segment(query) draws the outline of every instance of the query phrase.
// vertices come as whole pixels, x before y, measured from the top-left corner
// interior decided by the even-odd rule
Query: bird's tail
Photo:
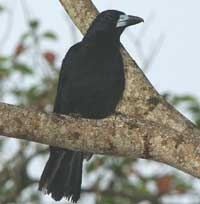
[[[49,194],[57,201],[61,199],[62,197],[66,197],[67,199],[71,198],[72,202],[77,202],[77,201],[80,197],[81,186],[82,178],[82,169],[83,157],[83,153],[54,147],[50,147],[50,155],[49,160],[48,160],[43,172],[39,183],[39,190],[41,190]]]

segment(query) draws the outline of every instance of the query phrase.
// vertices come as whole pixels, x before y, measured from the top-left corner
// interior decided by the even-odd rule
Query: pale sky
[[[139,64],[141,64],[140,56],[131,39],[136,36],[142,38],[142,48],[145,53],[150,53],[153,46],[155,46],[160,35],[163,35],[165,39],[159,52],[150,68],[146,74],[157,90],[161,92],[170,90],[171,91],[178,94],[189,93],[200,96],[200,89],[198,85],[200,72],[200,62],[198,57],[199,53],[200,39],[200,28],[199,24],[200,14],[199,10],[200,6],[200,0],[195,0],[191,1],[185,0],[150,0],[152,1],[142,0],[138,1],[134,0],[125,0],[121,1],[107,0],[93,0],[95,4],[100,11],[107,9],[117,9],[126,12],[127,14],[138,15],[145,19],[145,23],[137,26],[128,28],[122,36],[122,42]],[[31,11],[29,15],[35,18],[41,19],[41,24],[43,29],[49,29],[56,30],[60,37],[59,43],[52,45],[48,44],[47,47],[53,47],[59,54],[61,60],[67,49],[74,43],[70,36],[71,27],[65,18],[65,14],[58,0],[33,0],[35,1],[25,0],[28,4]],[[20,4],[20,0],[0,0],[0,2],[6,2],[14,11],[14,19],[11,32],[9,39],[0,50],[9,53],[9,48],[11,48],[16,41],[17,37],[25,28],[24,16]],[[3,18],[4,22],[0,22],[3,29],[7,21]],[[148,28],[144,35],[143,34],[143,29]]]

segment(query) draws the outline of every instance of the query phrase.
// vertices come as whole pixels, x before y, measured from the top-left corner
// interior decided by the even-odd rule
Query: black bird
[[[114,113],[117,105],[122,97],[125,86],[125,81],[123,63],[122,57],[120,53],[120,36],[126,27],[143,22],[142,18],[134,16],[129,16],[122,12],[114,10],[107,10],[98,15],[88,30],[82,41],[76,44],[70,48],[63,61],[60,73],[56,99],[54,109],[54,113],[71,114],[77,114],[84,118],[97,119],[102,119]],[[77,202],[80,196],[82,177],[82,166],[84,157],[84,153],[50,146],[50,155],[41,177],[39,185],[39,190],[43,190],[50,195],[56,200],[60,200],[62,197],[71,198],[72,202]]]

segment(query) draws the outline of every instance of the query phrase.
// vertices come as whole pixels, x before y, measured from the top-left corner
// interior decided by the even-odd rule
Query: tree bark
[[[196,176],[200,176],[199,168],[200,162],[200,138],[191,136],[191,132],[188,131],[183,135],[179,132],[166,126],[147,120],[137,117],[127,116],[120,114],[112,116],[102,120],[93,120],[61,115],[42,113],[33,111],[30,109],[26,109],[11,105],[5,104],[0,104],[0,134],[20,139],[24,139],[37,142],[70,149],[96,153],[99,154],[105,154],[127,156],[141,158],[152,159],[158,161],[163,162]],[[200,131],[196,129],[198,135],[200,135]]]
[[[188,120],[178,112],[170,105],[158,94],[147,79],[134,61],[130,57],[123,47],[122,52],[124,61],[126,76],[126,90],[121,104],[119,105],[118,110],[122,113],[102,120],[92,120],[60,115],[35,112],[29,109],[19,108],[19,107],[6,104],[0,104],[0,134],[11,137],[33,141],[65,148],[103,154],[119,155],[150,159],[166,163],[179,169],[198,177],[200,176],[200,131]],[[91,22],[94,18],[97,12],[93,4],[88,0],[60,0],[62,4],[72,19],[80,29],[82,33],[85,33]]]

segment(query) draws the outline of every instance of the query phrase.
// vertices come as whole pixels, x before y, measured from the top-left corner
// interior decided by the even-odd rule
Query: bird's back
[[[72,47],[68,52],[63,61],[59,82],[56,99],[54,112],[66,114],[71,113],[77,113],[86,118],[95,118],[93,119],[103,118],[112,114],[115,110],[115,109],[123,94],[125,80],[124,77],[123,61],[118,47],[114,46],[107,46],[109,47],[92,45],[82,42]]]

